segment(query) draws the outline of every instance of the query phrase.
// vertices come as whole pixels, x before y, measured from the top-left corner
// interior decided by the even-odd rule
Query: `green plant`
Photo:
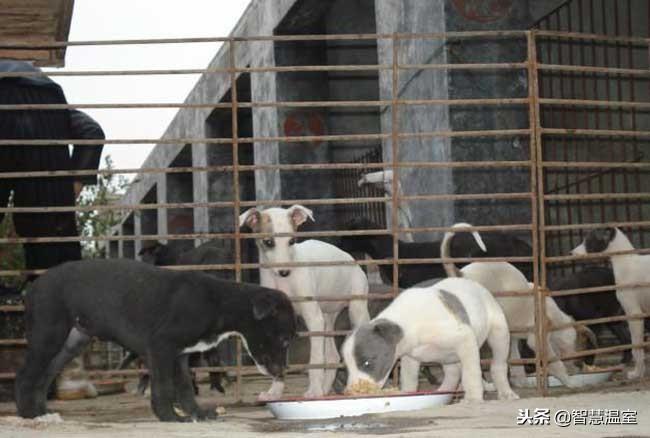
[[[125,193],[130,183],[124,176],[112,173],[98,174],[98,185],[85,186],[80,195],[77,202],[81,206],[104,206],[109,205]],[[97,237],[109,235],[112,228],[120,222],[122,213],[112,210],[90,210],[77,212],[77,223],[82,237]],[[97,240],[84,240],[82,244],[83,258],[96,258],[104,256],[104,248],[100,246]],[[108,154],[105,158],[105,170],[111,171],[114,167],[112,158]]]
[[[25,265],[23,246],[19,243],[0,243],[0,270],[19,270],[24,269]],[[13,218],[13,213],[10,212],[4,215],[0,223],[0,238],[13,238],[18,237],[16,233]],[[0,283],[8,287],[17,287],[23,283],[23,278],[16,276],[9,277],[0,277]],[[9,209],[14,206],[13,197],[15,192],[11,191],[6,205]]]

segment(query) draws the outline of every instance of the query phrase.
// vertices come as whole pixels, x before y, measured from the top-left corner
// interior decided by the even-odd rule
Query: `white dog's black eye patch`
[[[591,231],[585,240],[585,249],[587,253],[596,253],[605,251],[608,247],[611,241],[614,239],[616,230],[612,228],[606,228],[604,229],[595,229]]]
[[[470,321],[469,316],[461,301],[454,295],[446,290],[440,289],[439,292],[441,301],[450,312],[461,322],[467,325],[470,325]]]
[[[372,378],[375,382],[379,382],[387,376],[393,365],[395,357],[396,346],[403,336],[402,329],[396,324],[384,319],[380,319],[371,324],[360,327],[355,335],[354,356],[355,361],[358,368]]]

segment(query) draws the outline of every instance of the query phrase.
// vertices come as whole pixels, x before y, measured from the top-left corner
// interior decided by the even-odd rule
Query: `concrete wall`
[[[425,33],[445,31],[444,6],[440,1],[408,0],[404,1],[376,1],[377,33]],[[398,78],[398,99],[447,99],[447,73],[434,70],[400,70]],[[449,110],[443,106],[400,106],[398,116],[400,133],[415,133],[449,130]],[[451,173],[447,170],[434,171],[416,168],[399,169],[399,179],[404,195],[451,193]],[[398,146],[400,161],[429,162],[450,161],[449,141],[441,138],[401,139]],[[443,40],[407,39],[399,42],[399,62],[403,64],[428,63],[447,63],[447,57]],[[452,220],[453,214],[452,205],[448,202],[418,201],[402,204],[403,209],[410,209],[414,227],[448,225]],[[392,40],[381,40],[378,45],[379,63],[391,65],[393,61],[393,51]],[[380,95],[382,99],[392,99],[392,70],[380,72]],[[392,109],[388,107],[382,110],[382,131],[389,134],[392,130]],[[392,161],[392,142],[388,139],[384,144],[384,161]],[[422,233],[414,236],[416,240],[429,240],[433,237],[429,233]],[[390,226],[390,206],[386,208]]]
[[[561,4],[562,0],[523,0],[495,2],[448,0],[259,0],[253,1],[233,31],[233,35],[258,35],[316,33],[417,33],[499,29],[528,29],[541,17]],[[254,101],[392,99],[392,71],[384,70],[377,74],[368,72],[250,73],[250,98]],[[392,114],[390,106],[376,109],[370,108],[321,109],[255,108],[250,112],[250,131],[256,137],[321,134],[392,132]],[[392,44],[390,40],[381,40],[376,44],[366,41],[344,42],[337,41],[301,43],[237,42],[235,53],[237,66],[260,66],[355,63],[392,65]],[[398,78],[398,98],[403,99],[436,98],[525,97],[527,93],[526,71],[456,71],[401,69]],[[487,129],[515,129],[528,127],[527,107],[450,107],[443,105],[402,106],[398,108],[399,130],[406,133]],[[530,190],[528,172],[519,170],[477,170],[401,169],[399,178],[404,195],[525,191]],[[524,160],[530,157],[527,137],[459,139],[432,138],[400,139],[399,156],[401,161],[434,162],[473,160]],[[483,40],[446,41],[437,39],[404,39],[399,42],[400,63],[466,63],[522,61],[526,56],[525,41]],[[402,205],[411,212],[412,226],[445,226],[461,220],[479,224],[524,223],[530,221],[530,202],[524,201],[448,202],[418,201]],[[269,142],[253,144],[252,161],[257,164],[331,162],[348,161],[373,146],[373,142],[325,142],[305,144]],[[257,170],[254,179],[254,197],[261,200],[333,197],[337,195],[331,172],[303,171],[288,172]],[[210,125],[212,110],[203,108],[180,110],[163,137],[229,136],[229,131]],[[197,172],[192,176],[193,200],[199,202],[227,199],[232,177]],[[187,103],[227,101],[230,84],[229,75],[209,74],[201,77],[187,98]],[[137,202],[156,184],[158,202],[168,202],[174,198],[167,186],[170,180],[162,175],[141,175],[125,198],[124,203]],[[196,207],[193,218],[194,232],[226,231],[230,213]],[[229,147],[193,143],[191,163],[198,166],[230,162]],[[185,145],[160,145],[148,158],[145,167],[169,166]],[[336,208],[315,205],[318,230],[339,227]],[[223,46],[210,64],[210,68],[227,67],[229,62],[228,47]],[[170,213],[163,210],[158,213],[158,233],[167,233]],[[390,162],[392,153],[391,141],[382,143],[385,161]],[[414,236],[419,241],[437,237],[428,232]],[[227,127],[230,120],[221,118],[221,125]]]

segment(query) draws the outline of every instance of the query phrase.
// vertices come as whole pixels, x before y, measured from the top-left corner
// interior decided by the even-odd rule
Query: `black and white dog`
[[[152,372],[152,410],[161,421],[189,421],[216,418],[216,412],[201,409],[195,399],[185,353],[208,350],[228,336],[240,336],[246,349],[262,373],[281,379],[285,370],[289,343],[296,335],[296,317],[290,300],[281,292],[255,285],[225,281],[201,273],[164,270],[141,262],[123,259],[87,260],[66,263],[51,269],[33,283],[26,297],[26,335],[28,343],[25,364],[16,377],[16,401],[19,415],[28,419],[46,414],[46,389],[67,362],[80,353],[93,337],[115,342],[145,358]],[[175,401],[189,417],[177,415],[172,407]]]
[[[593,229],[581,244],[572,250],[572,255],[582,255],[590,253],[613,253],[634,250],[634,247],[626,235],[618,228]],[[616,286],[646,283],[650,282],[650,255],[628,254],[619,254],[609,256],[614,274]],[[626,315],[638,314],[650,311],[650,287],[633,288],[617,287],[616,296]],[[628,379],[643,378],[645,371],[644,348],[636,348],[631,351],[635,364],[635,368],[628,372]],[[632,344],[642,343],[644,339],[644,320],[637,319],[628,321]]]
[[[143,262],[158,266],[191,265],[199,265],[224,263],[232,259],[232,254],[223,247],[218,240],[210,240],[195,248],[183,251],[176,247],[156,242],[142,248],[138,254]],[[225,341],[214,349],[203,353],[193,353],[188,359],[191,367],[200,366],[206,362],[208,366],[213,367],[225,365],[232,365],[236,362],[235,344],[230,341]],[[209,372],[210,388],[225,394],[224,382],[228,380],[226,373],[218,372]],[[149,382],[149,376],[145,374],[140,377],[137,389],[137,393],[144,395]],[[231,271],[201,271],[225,280],[234,279]],[[138,357],[132,352],[128,352],[118,369],[125,369]],[[193,378],[194,389],[198,395],[198,386]]]
[[[509,334],[507,322],[502,309],[488,290],[476,282],[461,278],[447,278],[430,287],[409,289],[403,292],[383,311],[372,320],[357,327],[343,344],[343,358],[348,371],[347,389],[352,389],[363,380],[379,387],[384,385],[396,360],[401,358],[400,389],[404,391],[417,391],[420,363],[430,361],[442,363],[445,378],[438,391],[455,391],[460,381],[465,391],[465,401],[483,401],[483,386],[481,375],[479,347],[486,342],[490,345],[493,355],[491,369],[499,399],[518,399],[509,384],[507,376],[507,364],[509,344]]]
[[[532,252],[530,245],[514,236],[504,233],[489,233],[482,237],[488,250],[483,251],[469,233],[459,232],[452,242],[450,255],[455,258],[472,257],[502,257],[531,256]],[[393,253],[393,238],[388,235],[368,235],[364,236],[345,236],[341,238],[340,247],[345,251],[351,253],[364,253],[375,259],[391,258]],[[434,278],[442,278],[446,276],[444,268],[441,264],[406,264],[400,265],[398,283],[401,288],[407,288]],[[398,252],[400,258],[439,258],[441,241],[423,242],[409,242],[399,241]],[[348,223],[343,229],[354,230],[379,229],[379,226],[364,218],[356,218]],[[392,284],[393,265],[379,265],[380,271],[384,283]],[[529,280],[532,278],[532,267],[530,263],[512,263],[524,273]]]

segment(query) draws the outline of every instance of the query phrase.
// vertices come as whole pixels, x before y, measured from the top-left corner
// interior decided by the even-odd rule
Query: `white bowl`
[[[341,396],[331,396],[314,399],[285,399],[267,402],[267,406],[276,418],[287,420],[300,420],[323,419],[358,416],[368,414],[425,409],[448,404],[454,396],[454,392],[415,392],[391,395]]]
[[[602,383],[608,381],[614,371],[605,371],[603,372],[581,373],[568,376],[571,383],[576,386],[584,386]],[[527,376],[525,384],[516,386],[523,387],[536,387],[537,380],[535,375],[532,376]],[[564,386],[562,382],[553,376],[548,376],[548,387],[557,387]]]

